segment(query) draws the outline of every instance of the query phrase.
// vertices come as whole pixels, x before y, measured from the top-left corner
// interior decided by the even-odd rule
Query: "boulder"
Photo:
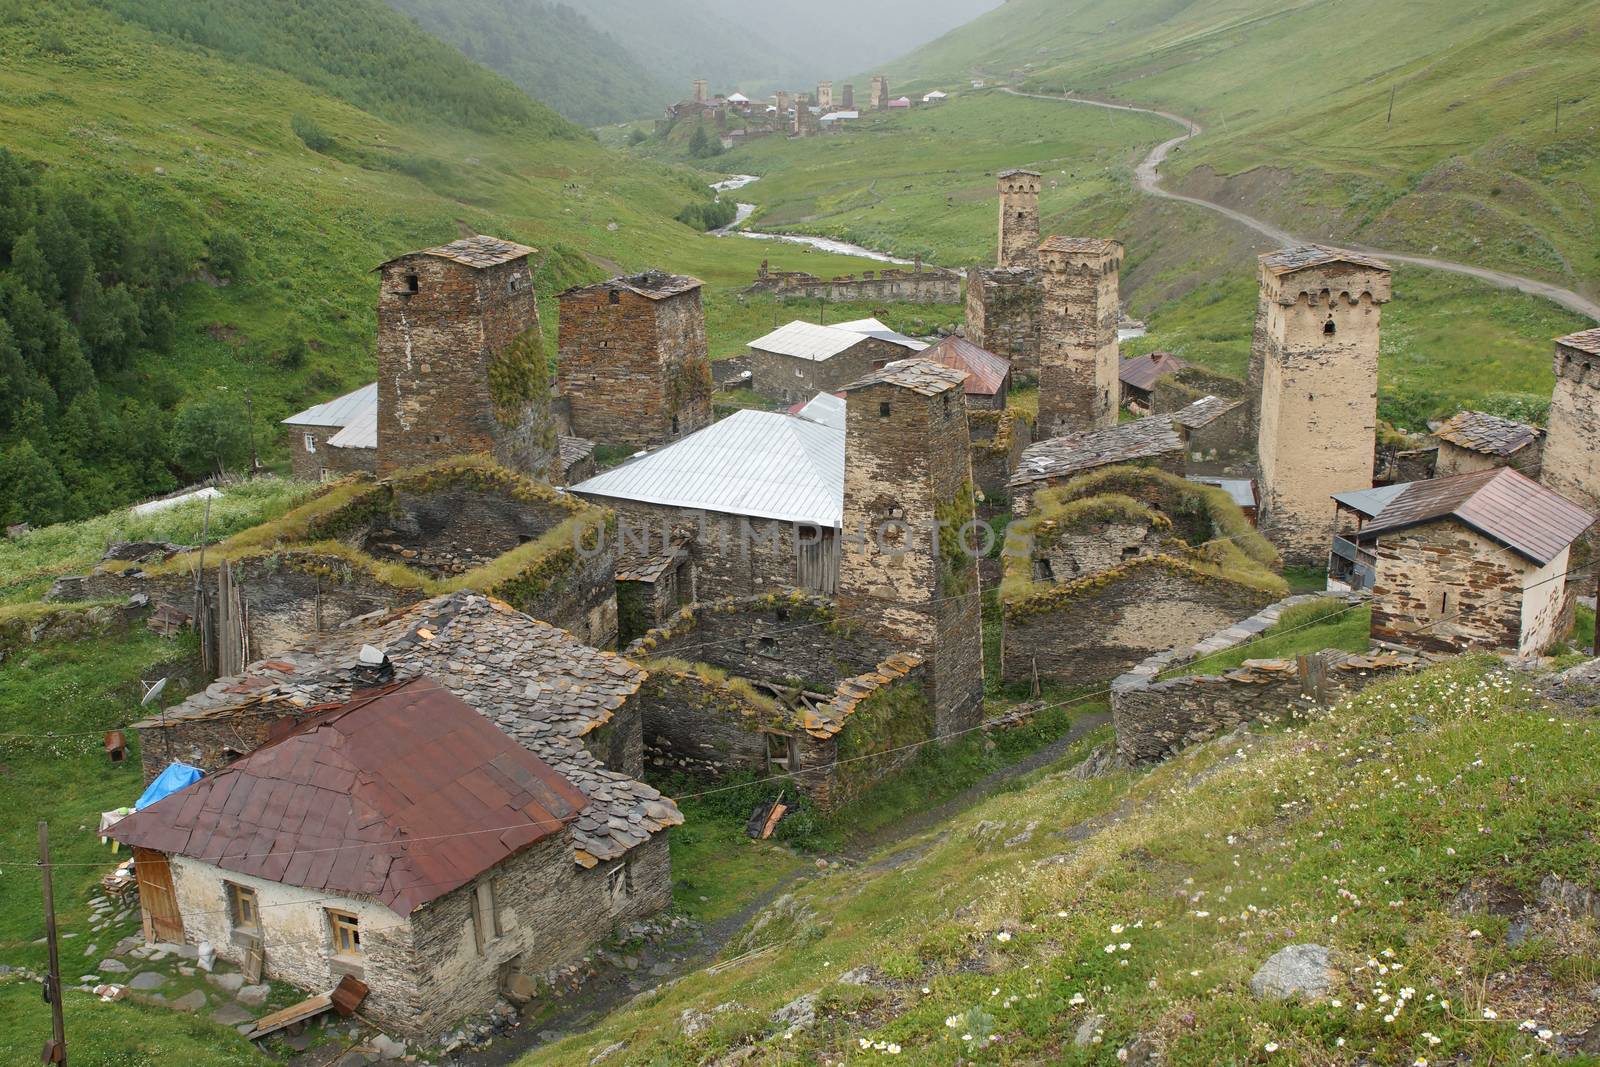
[[[235,998],[244,1006],[254,1008],[258,1008],[266,1002],[271,992],[271,986],[265,983],[241,987]]]
[[[130,988],[136,991],[148,991],[158,989],[168,981],[167,976],[156,972],[141,972],[133,977],[128,984]]]
[[[1271,956],[1252,977],[1250,985],[1252,993],[1258,998],[1287,999],[1298,996],[1310,1000],[1316,1000],[1326,996],[1332,991],[1340,975],[1333,966],[1329,949],[1317,944],[1300,944],[1288,946]]]
[[[807,1029],[816,1023],[817,994],[811,993],[796,998],[778,1009],[772,1016],[773,1022],[786,1031],[797,1031]]]

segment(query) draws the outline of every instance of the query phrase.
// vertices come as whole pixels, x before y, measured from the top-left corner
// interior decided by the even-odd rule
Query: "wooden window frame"
[[[234,930],[259,936],[261,929],[261,917],[258,891],[252,887],[229,881],[223,881],[227,897],[230,920]]]
[[[315,454],[317,451],[317,440],[316,435],[310,432],[303,432],[303,445],[304,449],[307,454]]]
[[[349,958],[361,958],[365,954],[360,939],[360,921],[358,915],[341,909],[328,908],[324,909],[327,918],[332,940],[333,954],[338,957]]]
[[[474,884],[469,898],[470,916],[477,954],[483,955],[489,945],[503,936],[497,899],[492,878],[483,878]],[[487,897],[487,915],[485,911],[485,897]]]

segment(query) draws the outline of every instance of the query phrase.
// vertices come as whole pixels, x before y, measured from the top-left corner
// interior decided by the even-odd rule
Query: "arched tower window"
[[[1324,336],[1333,336],[1336,332],[1336,324],[1330,317],[1325,323],[1323,329]]]

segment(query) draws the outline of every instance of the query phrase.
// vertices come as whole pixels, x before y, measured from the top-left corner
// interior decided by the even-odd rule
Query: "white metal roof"
[[[843,431],[846,427],[846,400],[831,393],[823,392],[818,394],[795,413],[800,417]]]
[[[834,324],[836,328],[865,336],[871,336],[886,340],[906,348],[913,352],[919,352],[927,349],[930,345],[893,330],[876,318],[866,318]]]
[[[855,120],[860,118],[859,111],[851,110],[843,110],[829,113],[823,116],[821,121],[828,122],[843,120]]]
[[[839,354],[861,342],[863,335],[830,325],[823,325],[795,320],[749,343],[751,348],[820,362]]]
[[[282,420],[283,424],[300,424],[320,426],[345,427],[367,408],[377,408],[377,386],[374,382],[342,396],[322,403]]]
[[[738,92],[735,92],[726,98],[729,102],[744,103],[749,102],[749,98]]]
[[[343,428],[329,438],[327,444],[333,447],[369,449],[377,449],[377,405],[373,404],[361,412]]]
[[[582,496],[625,500],[735,515],[838,527],[842,521],[845,444],[844,429],[782,413],[742,410],[664,448],[571,487],[571,491]]]

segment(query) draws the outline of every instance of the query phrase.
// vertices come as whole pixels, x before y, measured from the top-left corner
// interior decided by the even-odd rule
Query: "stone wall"
[[[1254,428],[1250,423],[1248,406],[1241,403],[1218,416],[1205,425],[1193,428],[1176,427],[1183,440],[1189,463],[1198,466],[1210,465],[1213,469],[1253,456],[1256,442]]]
[[[1272,601],[1272,593],[1196,570],[1167,556],[1140,556],[1111,570],[1003,606],[1003,678],[1009,684],[1030,682],[1036,670],[1039,679],[1066,686],[1104,684],[1153,653],[1189,645]]]
[[[972,452],[963,393],[959,385],[931,386],[927,379],[948,373],[945,368],[923,362],[896,371],[897,378],[858,383],[848,394],[844,514],[839,586],[839,611],[857,624],[872,628],[889,641],[924,655],[930,662],[930,691],[940,737],[974,726],[982,717],[983,669],[980,590],[976,560],[962,549],[958,531],[975,516]],[[944,532],[937,540],[929,534],[938,525]]]
[[[1007,498],[1009,481],[1017,467],[1023,452],[1032,442],[1032,428],[1026,419],[1013,409],[975,410],[969,408],[968,415],[974,483],[990,505]]]
[[[1011,361],[1016,376],[1032,379],[1038,377],[1041,321],[1043,313],[1043,291],[1038,271],[1026,268],[991,269],[969,271],[964,334],[970,342]]]
[[[357,449],[333,447],[326,442],[342,428],[304,424],[285,424],[288,432],[287,436],[293,477],[298,480],[315,482],[331,480],[349,473],[372,472],[376,469],[377,449]],[[305,438],[309,435],[312,439],[315,451],[307,451]]]
[[[1540,477],[1544,442],[1542,438],[1525,446],[1509,457],[1465,448],[1441,439],[1437,447],[1434,476],[1443,477],[1508,466],[1537,481]]]
[[[1478,650],[1516,652],[1523,646],[1523,590],[1533,566],[1521,557],[1452,520],[1442,520],[1384,534],[1376,540],[1376,578],[1373,590],[1372,638],[1424,651],[1447,652]]]
[[[817,393],[837,391],[885,363],[905,358],[911,354],[901,346],[880,338],[864,337],[859,343],[825,360],[813,360],[751,348],[753,387],[758,394],[788,404],[810,401]]]
[[[1298,710],[1334,703],[1371,683],[1418,666],[1414,658],[1394,656],[1367,657],[1331,650],[1314,654],[1303,664],[1285,660],[1250,661],[1253,665],[1213,675],[1186,673],[1185,668],[1204,658],[1246,642],[1276,623],[1286,609],[1321,599],[1315,594],[1283,600],[1189,648],[1157,653],[1112,682],[1112,707],[1119,754],[1132,763],[1156,762],[1240,724],[1282,718]]]
[[[567,291],[560,296],[558,390],[569,406],[572,435],[589,439],[644,448],[682,437],[710,423],[712,382],[699,286],[654,300],[623,285],[602,284]]]
[[[1120,397],[1118,329],[1120,318],[1119,275],[1122,259],[1122,246],[1106,241],[1101,249],[1076,252],[1052,250],[1049,241],[1040,250],[1043,297],[1039,349],[1039,434],[1041,438],[1112,426],[1116,421]]]
[[[1587,351],[1558,341],[1555,348],[1554,365],[1556,381],[1552,396],[1543,456],[1541,481],[1550,488],[1593,512],[1600,512],[1600,358]]]
[[[771,271],[766,261],[762,261],[756,280],[745,291],[751,293],[766,293],[782,299],[796,298],[834,302],[957,304],[961,303],[961,275],[955,271],[921,265],[920,259],[911,270],[892,268],[824,278],[804,272]]]
[[[457,455],[488,454],[509,469],[544,476],[554,456],[554,436],[546,401],[541,396],[523,401],[511,410],[496,406],[490,371],[509,354],[518,336],[533,330],[537,352],[538,312],[526,255],[491,267],[474,268],[440,256],[414,253],[382,265],[378,314],[378,471],[386,473]]]
[[[1252,359],[1260,363],[1261,399],[1258,434],[1260,527],[1290,564],[1318,564],[1326,558],[1334,527],[1333,493],[1370,487],[1374,467],[1380,306],[1388,299],[1388,272],[1330,269],[1301,271],[1279,280],[1263,270],[1265,318]]]

